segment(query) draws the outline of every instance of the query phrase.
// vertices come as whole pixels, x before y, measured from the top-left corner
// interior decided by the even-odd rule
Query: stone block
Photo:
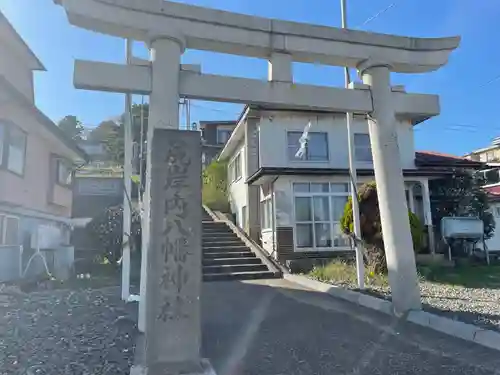
[[[196,368],[200,368],[201,324],[200,319],[201,267],[201,230],[202,214],[201,189],[201,143],[199,132],[170,129],[155,129],[151,149],[151,177],[150,243],[148,253],[147,274],[145,362],[150,374],[156,375],[156,368],[163,374],[170,368],[174,369],[183,367],[185,371],[196,373]]]
[[[430,319],[432,315],[432,314],[422,311],[417,310],[415,311],[411,311],[408,313],[407,320],[408,321],[421,326],[428,327],[430,326]]]
[[[359,305],[372,309],[388,314],[393,314],[392,302],[379,298],[359,293],[358,300]]]
[[[430,316],[429,323],[429,327],[435,330],[457,337],[470,341],[473,341],[477,328],[476,326],[447,318],[441,317],[433,314],[429,314]]]
[[[493,349],[500,350],[500,333],[495,332],[490,330],[477,329],[475,334],[474,337],[473,341],[479,344]]]

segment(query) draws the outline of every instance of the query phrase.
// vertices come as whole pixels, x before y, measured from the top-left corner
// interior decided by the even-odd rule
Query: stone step
[[[267,271],[267,266],[261,263],[259,264],[231,264],[217,265],[203,266],[203,274],[229,273],[253,272],[260,271]]]
[[[202,243],[203,245],[212,246],[218,246],[213,244],[219,244],[222,246],[232,245],[236,244],[240,245],[245,243],[242,240],[237,237],[236,238],[232,237],[234,238],[223,238],[203,239]]]
[[[225,243],[227,242],[232,243],[243,244],[243,242],[237,237],[203,237],[202,240],[202,244],[207,245],[213,243]]]
[[[205,239],[205,237],[202,241],[202,245],[212,247],[218,245],[212,245],[215,244],[221,244],[222,242],[222,246],[227,246],[228,243],[232,245],[244,245],[244,244],[240,239],[236,238],[209,238]]]
[[[240,242],[230,243],[222,243],[224,244],[214,242],[212,243],[203,243],[202,248],[203,251],[212,251],[218,252],[231,251],[231,249],[240,249],[235,251],[242,251],[249,250],[244,244]]]
[[[221,253],[242,252],[251,252],[246,246],[242,245],[235,245],[226,247],[216,246],[203,246],[202,249],[203,254],[212,253]]]
[[[238,237],[236,234],[228,232],[216,232],[212,233],[204,233],[202,237],[203,239],[220,238],[234,238],[238,239]]]
[[[240,272],[216,274],[203,274],[203,281],[209,282],[212,281],[221,281],[242,280],[247,280],[266,279],[280,278],[278,277],[280,276],[270,271],[258,271],[256,272]]]
[[[255,254],[248,250],[244,251],[232,252],[204,252],[203,255],[203,259],[215,259],[226,258],[224,259],[233,258],[255,258],[256,256]]]
[[[226,265],[253,264],[261,264],[261,260],[259,258],[253,257],[242,257],[234,258],[220,257],[222,258],[217,258],[205,259],[204,258],[202,262],[203,266],[209,266]]]
[[[209,236],[202,239],[204,243],[209,242],[235,242],[237,241],[242,243],[242,241],[239,237],[235,236],[224,236],[220,237],[216,236],[216,237]]]
[[[226,227],[217,227],[213,228],[203,228],[202,233],[234,233],[230,228]]]

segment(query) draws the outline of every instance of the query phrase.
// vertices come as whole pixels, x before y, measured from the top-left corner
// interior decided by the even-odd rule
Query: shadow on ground
[[[264,282],[237,282],[205,283],[203,289],[203,355],[211,359],[218,375],[335,374],[458,374],[493,374],[500,365],[500,357],[497,352],[389,317],[336,299],[322,293],[306,290],[281,280]]]

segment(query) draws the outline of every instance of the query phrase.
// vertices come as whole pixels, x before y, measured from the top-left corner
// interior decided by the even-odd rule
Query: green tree
[[[82,123],[78,120],[77,116],[69,115],[61,119],[57,124],[62,131],[70,138],[74,140],[81,140],[83,129]]]
[[[429,181],[429,187],[432,204],[433,225],[439,226],[442,218],[449,216],[461,216],[478,217],[484,222],[484,235],[486,239],[493,237],[495,226],[495,221],[493,216],[489,209],[489,203],[487,194],[482,188],[486,181],[480,174],[474,173],[464,170],[456,169],[453,174],[443,178]]]
[[[365,254],[367,262],[374,272],[379,273],[383,273],[387,271],[382,230],[378,200],[375,181],[362,185],[358,192],[358,196],[362,239],[365,246]],[[424,245],[424,228],[417,216],[409,211],[409,219],[414,251],[419,253]],[[344,213],[341,219],[341,225],[343,232],[349,235],[353,235],[353,222],[352,201],[350,197],[344,209]]]
[[[105,145],[107,153],[112,160],[119,164],[123,164],[124,154],[124,128],[125,114],[122,114],[118,121],[108,120],[102,122],[89,134],[89,140],[96,142],[101,142]],[[144,148],[147,137],[148,122],[149,104],[132,104],[132,139],[135,144],[140,145],[141,139],[141,110],[143,122],[142,132],[143,150]]]
[[[227,163],[218,161],[214,161],[204,169],[202,176],[203,180],[202,193],[202,200],[205,205],[212,209],[225,212],[229,212],[229,208],[227,186]]]

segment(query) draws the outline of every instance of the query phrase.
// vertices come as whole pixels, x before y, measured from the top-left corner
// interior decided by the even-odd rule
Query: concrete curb
[[[465,340],[496,350],[500,350],[500,333],[493,331],[483,329],[474,325],[465,323],[440,316],[423,311],[410,311],[405,319],[409,322],[425,327]],[[284,274],[284,279],[297,284],[316,291],[327,293],[335,297],[390,315],[394,315],[391,302],[386,300],[366,295],[362,293],[349,290],[333,285],[317,281],[304,276],[288,274]]]

